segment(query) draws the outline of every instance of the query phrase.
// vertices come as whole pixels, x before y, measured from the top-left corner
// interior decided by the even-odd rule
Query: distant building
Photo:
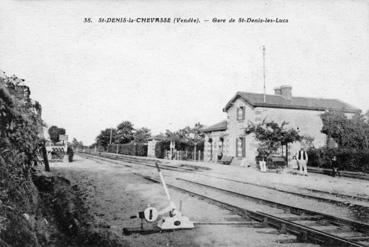
[[[258,123],[264,120],[281,123],[285,121],[289,123],[287,127],[299,130],[300,134],[314,138],[313,144],[316,148],[324,146],[327,142],[327,138],[325,134],[321,133],[322,123],[320,116],[325,110],[339,110],[351,115],[360,111],[359,109],[337,99],[331,99],[300,97],[292,97],[292,86],[285,85],[274,89],[275,95],[265,95],[265,103],[264,100],[264,94],[241,92],[237,92],[235,96],[227,103],[223,110],[227,115],[227,119],[223,121],[204,129],[206,136],[204,157],[206,161],[216,161],[219,150],[222,150],[223,155],[235,157],[235,162],[245,159],[249,165],[255,164],[255,158],[257,154],[258,142],[253,135],[245,135],[245,129],[249,122]],[[294,143],[289,146],[289,154],[295,154],[301,145],[300,143]]]

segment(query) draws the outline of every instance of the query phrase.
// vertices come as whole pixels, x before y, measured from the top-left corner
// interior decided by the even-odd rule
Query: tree
[[[66,132],[64,128],[60,128],[54,125],[52,126],[48,129],[48,133],[50,137],[50,139],[54,144],[60,141],[59,138],[60,135],[65,135]]]
[[[116,138],[116,142],[122,144],[128,143],[132,141],[134,139],[133,135],[134,129],[133,124],[129,121],[124,121],[117,126]]]
[[[258,150],[259,155],[266,156],[270,154],[275,153],[281,146],[285,145],[287,149],[289,143],[292,143],[296,141],[301,141],[304,137],[298,133],[298,131],[292,128],[287,130],[286,126],[289,124],[285,121],[280,124],[273,121],[269,122],[263,120],[260,124],[256,124],[249,122],[248,126],[245,131],[247,135],[251,134],[255,134],[255,138],[260,142]],[[288,160],[288,151],[286,151],[286,160]]]
[[[203,141],[205,136],[203,131],[201,130],[205,127],[200,123],[195,123],[194,127],[186,126],[186,127],[173,132],[167,129],[165,134],[166,136],[169,140],[185,142],[195,144],[193,143],[198,143]]]
[[[106,150],[111,140],[112,142],[112,143],[116,140],[115,138],[117,135],[117,130],[115,129],[110,128],[106,128],[106,129],[101,131],[101,132],[96,138],[96,143],[97,145],[102,147]]]
[[[358,113],[354,114],[352,118],[348,118],[343,112],[339,111],[327,111],[320,115],[322,120],[323,126],[321,132],[328,136],[328,141],[331,137],[338,145],[338,147],[342,148],[369,149],[368,137],[369,139],[369,124],[364,114]]]
[[[81,149],[83,149],[83,143],[82,141],[78,141],[75,137],[74,139],[73,137],[72,142],[71,144],[74,150]]]
[[[135,142],[138,143],[145,143],[147,142],[150,137],[151,139],[151,133],[150,129],[146,128],[147,127],[143,127],[139,129],[137,129],[135,130],[133,136]]]

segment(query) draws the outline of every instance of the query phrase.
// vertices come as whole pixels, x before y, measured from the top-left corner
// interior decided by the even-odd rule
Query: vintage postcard
[[[0,246],[362,246],[369,245],[369,0],[277,0],[196,1],[162,0],[157,1],[83,0],[1,0],[0,9]]]

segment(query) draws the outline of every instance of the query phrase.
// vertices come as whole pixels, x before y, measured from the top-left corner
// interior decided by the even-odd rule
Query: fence
[[[147,144],[133,143],[130,143],[126,144],[112,144],[108,146],[108,152],[113,153],[126,155],[139,156],[147,156]]]
[[[199,150],[195,153],[194,151],[190,152],[191,151],[176,150],[170,151],[172,150],[166,150],[164,159],[179,160],[195,160],[200,161],[204,160],[204,152]]]
[[[67,149],[66,145],[53,145],[49,146],[46,146],[46,148],[48,159],[51,162],[55,161],[59,161],[59,162],[63,161],[65,153],[66,153],[66,149]]]

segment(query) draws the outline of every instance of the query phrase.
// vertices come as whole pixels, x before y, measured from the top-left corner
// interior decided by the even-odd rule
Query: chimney
[[[290,100],[292,96],[292,87],[289,85],[283,85],[281,86],[280,87],[280,95],[284,97],[285,98]]]
[[[274,87],[274,94],[277,95],[281,95],[281,88],[280,87],[276,87],[275,89]]]

